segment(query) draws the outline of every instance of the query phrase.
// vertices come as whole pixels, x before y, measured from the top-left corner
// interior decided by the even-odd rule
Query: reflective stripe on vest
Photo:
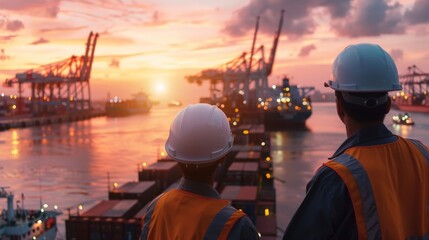
[[[242,211],[238,211],[234,208],[231,206],[226,206],[220,211],[218,213],[213,220],[208,229],[205,236],[204,240],[226,239],[235,222],[245,215]]]
[[[143,226],[141,236],[141,240],[148,239],[227,239],[229,233],[236,222],[245,215],[242,211],[239,211],[229,205],[228,201],[224,200],[206,197],[202,196],[178,189],[174,189],[164,194],[153,201],[144,218]]]
[[[358,234],[358,239],[426,239],[429,233],[429,154],[426,147],[418,141],[407,141],[399,136],[397,141],[391,143],[371,146],[359,146],[350,148],[334,160],[323,164],[334,170],[344,182],[348,190],[354,209]]]
[[[336,171],[347,187],[352,201],[355,213],[358,232],[358,239],[380,239],[380,229],[378,216],[374,196],[369,178],[365,170],[358,160],[347,154],[342,154],[333,161],[325,163],[324,165],[329,167]],[[354,177],[352,178],[347,177],[350,173]]]

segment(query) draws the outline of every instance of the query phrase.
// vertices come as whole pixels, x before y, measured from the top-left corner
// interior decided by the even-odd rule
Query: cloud
[[[306,34],[313,34],[316,28],[316,22],[314,18],[313,10],[319,7],[323,7],[327,12],[334,19],[347,16],[351,8],[351,4],[352,0],[306,0],[302,1],[290,0],[272,0],[268,1],[264,0],[251,0],[249,4],[237,11],[234,18],[227,22],[223,32],[233,36],[240,36],[254,29],[256,17],[261,16],[260,31],[264,33],[272,34],[278,25],[280,13],[280,9],[285,9],[283,31],[290,37],[296,38]]]
[[[23,22],[22,22],[18,20],[14,20],[12,21],[7,21],[5,25],[6,25],[6,30],[11,31],[13,32],[18,31],[24,28],[24,26]]]
[[[76,31],[88,28],[84,26],[78,26],[76,27],[60,27],[48,28],[44,28],[37,30],[41,33],[59,32],[67,32]]]
[[[412,24],[429,23],[429,1],[427,0],[416,0],[414,3],[413,7],[411,10],[407,9],[405,13],[405,19],[408,21]]]
[[[19,35],[8,35],[4,36],[0,36],[0,42],[4,42],[13,40],[14,38],[18,36]]]
[[[17,11],[24,14],[35,16],[43,17],[54,18],[58,15],[59,11],[60,0],[34,0],[28,1],[30,0],[0,0],[0,9],[7,10]]]
[[[300,57],[307,57],[311,52],[312,51],[316,49],[316,46],[313,44],[309,45],[307,45],[301,48],[300,53],[297,55]]]
[[[50,42],[50,41],[42,37],[40,38],[39,39],[32,42],[29,44],[36,45],[47,43]]]
[[[345,19],[339,19],[332,22],[331,26],[336,33],[341,36],[353,37],[368,36],[378,36],[382,34],[400,34],[405,33],[405,25],[401,11],[402,6],[398,3],[389,6],[385,0],[358,0],[355,8],[355,12],[353,13]]]
[[[410,25],[425,23],[429,23],[429,0],[414,0],[414,5],[409,9],[405,10],[403,5],[399,3],[401,1],[383,0],[303,0],[299,1],[293,0],[250,0],[247,5],[237,10],[232,18],[227,22],[221,31],[231,36],[242,36],[254,30],[256,17],[261,16],[259,31],[265,34],[273,34],[278,24],[279,19],[280,9],[285,9],[284,22],[282,33],[286,34],[289,39],[295,39],[303,36],[312,34],[316,31],[321,18],[327,22],[338,36],[343,36],[352,38],[366,36],[378,36],[384,34],[404,34],[408,30]]]
[[[159,26],[166,25],[172,21],[166,20],[163,16],[163,14],[158,11],[155,11],[152,15],[151,21],[144,24],[146,26]]]
[[[5,54],[5,50],[4,49],[0,49],[0,61],[5,61],[11,58],[9,57],[11,56],[9,56]]]
[[[110,68],[119,68],[120,66],[120,61],[117,59],[112,59],[109,65]]]
[[[404,55],[403,50],[399,49],[392,49],[389,54],[390,54],[392,58],[396,61],[399,61],[403,59]]]

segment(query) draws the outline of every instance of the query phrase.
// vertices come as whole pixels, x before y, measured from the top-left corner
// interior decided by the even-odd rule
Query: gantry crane
[[[421,70],[415,65],[408,67],[408,73],[399,76],[403,87],[403,92],[412,97],[411,101],[413,105],[423,104],[421,102],[425,101],[427,96],[429,92],[429,73],[426,73]]]
[[[203,81],[210,81],[210,94],[212,99],[217,98],[231,98],[231,96],[235,96],[242,95],[243,103],[249,105],[256,104],[257,99],[265,99],[266,97],[268,86],[268,77],[271,73],[273,68],[277,47],[282,27],[284,10],[282,10],[280,19],[277,31],[275,35],[273,44],[268,61],[266,61],[264,51],[264,46],[262,45],[255,50],[255,46],[256,38],[259,26],[259,16],[257,19],[250,54],[244,52],[238,57],[215,69],[206,69],[195,75],[186,76],[186,79],[191,83],[202,84]],[[219,90],[217,87],[218,84],[222,84],[223,89]],[[216,92],[221,92],[222,96],[216,96]],[[249,89],[254,85],[254,90]]]
[[[33,116],[64,114],[74,114],[80,112],[91,110],[91,100],[90,83],[89,83],[95,49],[99,34],[91,32],[88,37],[86,48],[85,55],[81,56],[73,56],[67,59],[57,62],[45,65],[38,68],[29,70],[22,73],[17,73],[14,78],[4,80],[4,86],[12,87],[18,83],[17,114],[22,113],[24,108],[23,85],[26,84],[30,85],[31,91],[31,112]]]

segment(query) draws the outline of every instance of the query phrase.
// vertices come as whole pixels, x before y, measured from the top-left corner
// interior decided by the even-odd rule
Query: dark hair
[[[375,107],[371,108],[350,103],[345,101],[340,91],[335,91],[335,94],[338,100],[342,103],[344,107],[344,111],[353,119],[357,121],[366,123],[377,122],[383,122],[384,118],[388,111],[387,107],[388,101]],[[359,93],[355,93],[349,92],[349,94],[356,97],[365,98],[378,98],[388,94],[385,92]]]

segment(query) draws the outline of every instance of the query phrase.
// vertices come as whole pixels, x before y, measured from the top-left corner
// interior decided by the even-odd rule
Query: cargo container
[[[157,185],[157,189],[160,193],[169,186],[176,181],[181,178],[182,175],[177,162],[167,161],[158,161],[152,164],[145,168],[141,169],[138,173],[138,177],[139,181],[155,181]]]
[[[109,191],[109,200],[117,200],[134,199],[139,201],[143,205],[147,204],[150,201],[157,196],[161,192],[159,192],[155,181],[143,181],[139,182],[129,182],[118,188],[114,188]]]
[[[256,221],[256,217],[257,195],[257,186],[240,186],[226,185],[223,189],[221,194],[221,198],[230,201],[232,206],[238,209],[240,209],[247,214],[253,223],[257,222]]]

